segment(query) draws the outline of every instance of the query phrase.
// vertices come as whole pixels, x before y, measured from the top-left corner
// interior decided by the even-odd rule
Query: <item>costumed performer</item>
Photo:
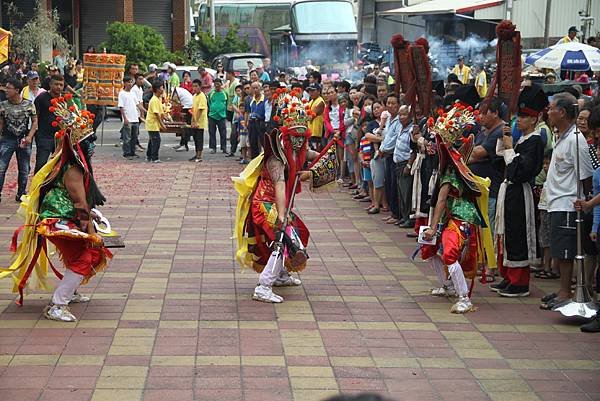
[[[111,232],[109,223],[94,206],[103,204],[105,199],[98,189],[91,173],[89,144],[85,139],[93,133],[94,114],[78,109],[70,94],[51,100],[50,111],[57,116],[51,124],[59,130],[55,135],[56,151],[50,159],[33,178],[28,195],[23,196],[19,214],[25,217],[25,224],[15,232],[11,249],[16,252],[10,267],[0,269],[0,278],[11,276],[15,282],[13,291],[20,294],[17,304],[22,304],[24,290],[34,286],[44,290],[50,289],[48,281],[48,265],[60,280],[52,296],[52,301],[44,310],[44,316],[48,319],[74,323],[77,319],[68,308],[68,303],[89,302],[89,298],[76,292],[79,286],[88,282],[91,277],[105,269],[112,255],[104,245],[103,238],[95,231]],[[63,275],[57,270],[49,259],[50,253],[47,241],[54,245],[67,269]],[[22,239],[17,248],[17,238],[22,231]]]
[[[523,134],[514,146],[510,127],[505,127],[502,143],[498,143],[497,154],[504,158],[506,166],[506,177],[499,190],[496,214],[496,233],[503,241],[503,257],[498,263],[503,280],[500,284],[489,287],[504,297],[523,297],[529,295],[530,265],[536,258],[536,232],[534,199],[532,186],[543,165],[544,145],[540,132],[536,128],[542,112],[548,104],[547,96],[540,85],[525,86],[519,96],[517,125]]]
[[[451,308],[451,313],[465,313],[474,309],[470,298],[470,293],[465,277],[471,279],[473,285],[478,263],[484,256],[493,259],[493,250],[490,230],[484,231],[480,228],[489,225],[487,216],[480,211],[481,204],[487,202],[488,181],[475,176],[464,163],[473,147],[473,135],[463,136],[464,131],[470,131],[478,116],[478,111],[458,103],[449,111],[441,114],[435,122],[431,116],[428,120],[428,126],[435,135],[439,161],[439,177],[432,197],[433,213],[430,228],[425,229],[422,236],[425,241],[434,241],[434,244],[423,245],[421,249],[423,260],[429,260],[442,287],[433,290],[432,295],[458,296],[458,300]]]
[[[242,268],[250,267],[260,274],[259,282],[254,291],[253,300],[272,303],[281,303],[284,299],[272,291],[273,286],[300,286],[302,281],[289,273],[298,272],[305,268],[308,256],[305,250],[309,239],[309,231],[299,217],[291,211],[295,195],[301,191],[300,181],[306,181],[312,177],[313,183],[325,174],[319,173],[316,165],[312,171],[304,171],[305,161],[315,159],[319,153],[308,149],[308,141],[311,135],[308,125],[313,112],[305,101],[301,100],[301,90],[295,89],[291,91],[280,87],[273,96],[275,104],[272,121],[279,125],[265,136],[264,151],[257,157],[253,159],[240,176],[233,178],[235,187],[239,194],[234,235],[238,242],[237,259]],[[331,182],[335,180],[335,163],[331,163],[326,174]],[[335,158],[335,147],[331,146],[326,152]]]

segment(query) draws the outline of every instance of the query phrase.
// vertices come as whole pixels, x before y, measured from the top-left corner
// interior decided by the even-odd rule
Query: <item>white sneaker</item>
[[[466,297],[459,297],[459,300],[453,305],[451,309],[451,313],[462,314],[466,313],[473,310],[473,305],[470,300],[468,296],[464,296]]]
[[[453,287],[442,286],[442,287],[432,289],[431,291],[431,295],[435,296],[446,297],[454,297],[456,296],[456,292]]]
[[[69,303],[86,303],[90,302],[91,298],[87,296],[83,295],[79,293],[75,293],[71,299]]]
[[[44,315],[47,319],[52,320],[66,322],[76,322],[77,320],[75,316],[69,310],[68,306],[64,305],[48,305],[44,310]]]
[[[291,275],[286,276],[288,277],[278,277],[276,281],[273,284],[274,288],[275,287],[300,286],[302,284],[301,280]]]
[[[277,294],[273,293],[272,288],[267,286],[261,285],[256,286],[252,299],[257,300],[257,301],[269,303],[283,303],[283,298]]]

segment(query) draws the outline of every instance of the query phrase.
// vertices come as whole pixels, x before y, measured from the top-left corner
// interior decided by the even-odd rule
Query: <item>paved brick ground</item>
[[[111,268],[84,289],[93,296],[91,304],[73,306],[80,320],[76,325],[51,322],[40,316],[49,294],[29,294],[23,307],[14,305],[8,279],[0,284],[0,401],[59,400],[92,401],[209,401],[315,401],[339,392],[373,391],[401,400],[600,400],[600,336],[579,333],[578,323],[551,312],[538,311],[537,298],[557,283],[553,281],[537,282],[531,298],[520,300],[500,299],[478,284],[473,298],[480,310],[465,316],[450,315],[448,301],[426,295],[435,279],[425,264],[408,260],[415,246],[397,227],[382,224],[380,216],[368,216],[345,192],[311,194],[303,191],[297,207],[311,230],[310,263],[302,287],[279,290],[287,302],[276,306],[254,302],[249,297],[257,279],[253,272],[241,273],[233,261],[234,247],[230,239],[236,199],[228,177],[238,173],[241,166],[219,154],[209,157],[200,165],[184,161],[185,156],[165,147],[160,151],[172,160],[160,165],[123,161],[115,147],[104,145],[96,159],[97,179],[110,202],[103,210],[126,239],[127,247],[116,252]],[[15,215],[14,174],[9,176],[0,210],[0,264],[5,266],[10,258],[6,247],[18,220]]]

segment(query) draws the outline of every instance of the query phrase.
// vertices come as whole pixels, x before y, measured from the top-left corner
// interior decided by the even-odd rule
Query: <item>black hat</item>
[[[569,26],[568,32],[574,32],[578,33],[580,31],[575,27],[577,26],[571,26],[570,28]]]
[[[535,83],[530,86],[525,86],[520,93],[518,101],[518,115],[536,117],[548,106],[548,99],[541,85]]]
[[[458,101],[466,105],[471,105],[474,109],[478,103],[479,103],[481,99],[474,85],[469,83],[468,85],[462,85],[456,88],[455,93],[451,96],[451,100],[454,102]]]

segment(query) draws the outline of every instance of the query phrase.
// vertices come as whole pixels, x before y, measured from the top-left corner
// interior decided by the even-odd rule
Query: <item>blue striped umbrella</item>
[[[575,42],[569,42],[555,45],[537,52],[527,57],[525,63],[540,68],[558,69],[572,71],[586,71],[591,70],[596,71],[600,71],[600,49],[595,47]]]

